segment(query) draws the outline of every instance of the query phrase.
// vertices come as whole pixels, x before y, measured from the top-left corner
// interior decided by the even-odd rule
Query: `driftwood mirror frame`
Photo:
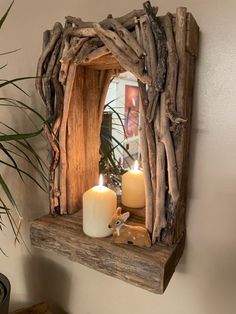
[[[36,87],[46,105],[49,124],[44,127],[51,146],[50,177],[50,213],[73,214],[81,208],[82,193],[96,184],[99,174],[99,162],[100,132],[106,95],[112,77],[127,70],[135,75],[138,81],[142,102],[140,110],[141,116],[141,126],[140,130],[142,163],[145,179],[146,206],[145,211],[145,225],[152,235],[152,244],[158,242],[170,246],[180,242],[184,237],[186,228],[185,220],[191,117],[195,61],[198,51],[198,40],[199,28],[193,16],[183,7],[177,8],[176,14],[167,13],[164,17],[156,17],[158,7],[153,7],[148,0],[143,4],[144,10],[135,10],[119,18],[114,18],[110,15],[100,23],[85,22],[80,19],[68,16],[64,28],[60,23],[56,23],[51,31],[45,31],[43,38],[43,50],[38,63],[37,72]],[[148,290],[163,292],[182,253],[182,249],[171,267],[171,273],[165,278],[163,274],[161,288]],[[34,244],[39,242],[34,238],[36,234],[31,237]]]

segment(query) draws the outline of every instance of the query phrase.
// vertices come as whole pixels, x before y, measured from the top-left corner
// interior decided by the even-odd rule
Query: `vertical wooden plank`
[[[84,192],[93,186],[98,184],[100,153],[99,155],[100,143],[100,133],[105,99],[109,85],[112,71],[102,71],[82,66],[77,66],[75,81],[74,82],[69,114],[68,121],[67,154],[67,162],[68,166],[67,177],[67,210],[70,215],[82,208],[82,196]]]
[[[69,214],[78,211],[82,205],[82,196],[85,191],[93,186],[97,183],[99,175],[99,161],[100,157],[99,153],[100,141],[98,110],[100,94],[99,86],[98,82],[99,78],[99,71],[90,69],[86,67],[77,66],[76,75],[74,83],[68,119],[67,155],[67,162],[68,166],[67,177],[67,209]]]

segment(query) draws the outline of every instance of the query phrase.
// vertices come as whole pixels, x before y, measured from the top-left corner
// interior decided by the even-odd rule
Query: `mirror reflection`
[[[105,103],[103,122],[101,132],[101,147],[100,151],[101,155],[100,167],[100,171],[106,175],[108,181],[110,176],[113,182],[120,182],[120,175],[132,167],[135,160],[140,160],[140,139],[139,135],[140,119],[139,111],[140,103],[140,96],[137,79],[129,72],[125,72],[116,77],[114,77],[110,84]]]

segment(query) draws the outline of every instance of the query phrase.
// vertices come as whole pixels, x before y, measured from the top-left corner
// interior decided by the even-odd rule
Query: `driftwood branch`
[[[98,48],[95,50],[89,53],[88,54],[82,61],[80,61],[81,66],[82,65],[89,64],[91,62],[96,60],[109,54],[110,54],[110,53],[109,49],[105,46],[101,46],[103,47]]]
[[[160,237],[161,230],[166,227],[165,210],[165,186],[166,188],[165,173],[166,169],[165,168],[165,150],[164,146],[161,142],[157,142],[157,158],[156,175],[157,179],[156,186],[156,192],[155,213],[155,217],[152,236],[152,242],[153,244],[157,241],[155,240]]]
[[[51,53],[55,46],[58,40],[62,33],[63,28],[61,24],[59,23],[55,23],[52,33],[48,42],[49,35],[44,36],[44,40],[46,40],[44,50],[43,50],[38,62],[36,74],[36,80],[35,82],[36,88],[45,104],[46,104],[46,101],[42,85],[42,78],[45,72],[44,67],[44,63],[50,53]]]
[[[145,12],[143,9],[139,9],[141,10],[134,10],[123,16],[114,19],[117,21],[125,28],[128,29],[130,29],[134,27],[134,18],[138,18],[146,13]],[[69,16],[66,16],[66,20],[71,23],[75,24],[77,27],[81,29],[86,28],[93,28],[93,22],[83,22],[81,18],[77,18]],[[107,28],[111,27],[110,18],[106,18],[106,19],[100,22],[101,27],[106,28]],[[153,7],[153,12],[157,13],[158,9],[158,7]]]
[[[126,55],[127,58],[135,64],[140,64],[140,59],[130,47],[129,45],[125,43],[122,39],[116,32],[109,30],[103,29],[99,24],[95,24],[94,27],[99,37],[102,33],[104,37],[105,38],[111,41],[112,41],[115,46],[122,51],[122,54]]]
[[[115,19],[111,18],[110,17],[110,22],[112,27],[123,41],[127,44],[127,46],[131,47],[138,57],[139,58],[141,58],[146,54],[144,49],[139,45],[137,41],[134,37],[126,28],[122,26],[122,24]]]
[[[53,160],[53,161],[50,166],[49,173],[49,187],[50,207],[50,212],[51,214],[55,214],[55,200],[56,196],[54,192],[55,192],[54,188],[55,188],[54,184],[55,180],[55,171],[59,161],[59,158],[60,154],[57,142],[55,140],[55,136],[52,134],[47,125],[45,125],[44,128],[44,130],[50,143],[52,149],[54,153]]]
[[[80,64],[91,52],[96,51],[99,47],[103,46],[103,44],[99,38],[91,38],[87,40],[85,41],[87,42],[83,42],[80,49],[77,53],[77,54],[74,59],[74,61],[76,64]]]
[[[47,117],[50,117],[54,115],[54,97],[53,92],[51,88],[51,80],[53,72],[60,50],[62,40],[60,37],[57,42],[51,55],[50,60],[48,64],[46,72],[42,80],[43,84],[44,94],[47,110]]]
[[[146,1],[143,5],[146,13],[149,19],[153,34],[155,39],[157,51],[158,64],[157,65],[157,74],[155,82],[156,87],[160,92],[164,90],[165,81],[166,77],[167,65],[167,54],[166,41],[166,37],[165,32],[161,24],[161,22],[159,18],[155,16],[155,12],[153,10],[149,1]]]
[[[185,103],[185,88],[184,83],[185,85],[186,61],[186,51],[185,53],[186,37],[187,21],[186,16],[187,12],[186,8],[181,7],[177,8],[176,17],[176,35],[175,37],[177,53],[178,53],[179,62],[178,81],[176,99],[176,109],[179,115],[185,118],[186,114],[184,109]],[[178,180],[180,187],[182,184],[183,162],[183,157],[184,151],[183,153],[184,130],[182,127],[175,140],[176,144],[176,156],[178,175]]]
[[[152,31],[150,25],[149,21],[146,16],[142,16],[140,19],[140,26],[141,30],[142,42],[143,46],[146,51],[145,62],[148,74],[152,77],[152,81],[155,82],[157,73],[157,54],[156,47]],[[153,121],[155,114],[156,109],[158,102],[159,97],[159,93],[156,89],[153,85],[148,87],[148,93],[149,103],[146,114],[149,123]]]
[[[96,32],[99,37],[111,52],[121,65],[121,66],[129,71],[135,75],[141,82],[149,84],[151,83],[151,78],[145,73],[144,72],[144,68],[140,68],[140,63],[136,64],[134,64],[131,58],[118,47],[116,45],[113,40],[109,37],[107,37],[107,31],[101,28],[102,27],[98,24],[94,24],[94,28]]]
[[[164,144],[166,155],[167,161],[168,183],[169,192],[172,198],[174,206],[176,205],[179,198],[179,191],[177,177],[177,168],[176,164],[174,147],[169,128],[169,121],[166,115],[166,110],[167,104],[169,100],[168,95],[167,93],[162,93],[161,97],[160,108],[160,141]]]
[[[70,101],[72,93],[73,86],[76,73],[76,66],[75,64],[71,64],[69,70],[67,79],[65,92],[64,101],[63,115],[61,125],[59,136],[60,152],[60,206],[61,214],[63,214],[67,213],[67,149],[66,145],[68,116],[69,115]]]

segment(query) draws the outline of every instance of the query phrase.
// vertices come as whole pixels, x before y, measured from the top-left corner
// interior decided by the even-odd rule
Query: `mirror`
[[[101,154],[100,171],[115,176],[119,181],[119,175],[123,173],[126,170],[132,167],[134,160],[140,160],[140,139],[139,135],[140,119],[139,112],[140,96],[137,79],[129,72],[125,72],[114,78],[113,79],[110,84],[106,98],[104,112],[103,122],[101,132]]]

